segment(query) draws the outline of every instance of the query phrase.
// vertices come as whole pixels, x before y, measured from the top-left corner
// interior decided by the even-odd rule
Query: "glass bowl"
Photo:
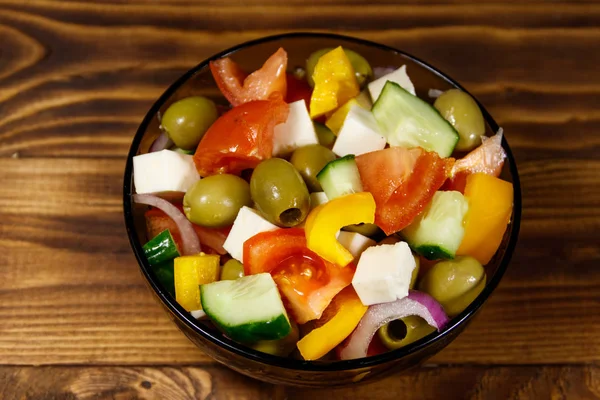
[[[482,292],[469,307],[453,319],[441,333],[435,332],[403,348],[367,358],[344,361],[305,361],[274,356],[256,351],[232,341],[216,330],[196,320],[177,303],[161,286],[144,256],[142,245],[147,241],[143,215],[146,207],[132,203],[133,183],[132,156],[146,152],[160,132],[157,114],[165,111],[171,103],[191,95],[203,95],[213,99],[219,104],[227,104],[214,82],[208,66],[209,61],[229,55],[247,71],[252,71],[260,67],[266,58],[282,46],[289,56],[288,67],[304,66],[306,58],[314,51],[322,48],[342,46],[355,51],[364,56],[373,67],[399,67],[405,63],[419,98],[428,99],[428,90],[432,88],[442,90],[457,88],[464,90],[456,81],[424,62],[399,50],[380,44],[360,39],[332,34],[308,33],[293,33],[267,37],[241,44],[213,56],[194,67],[173,83],[151,107],[141,124],[134,138],[128,155],[124,176],[124,216],[129,239],[144,278],[160,303],[182,332],[200,349],[219,362],[237,371],[257,379],[273,383],[311,387],[344,385],[371,380],[396,371],[402,371],[417,365],[440,351],[458,336],[496,288],[508,265],[517,241],[521,211],[521,193],[516,163],[505,138],[502,144],[508,155],[501,178],[514,184],[514,205],[512,217],[499,250],[486,268],[488,283]],[[486,122],[487,136],[491,135],[498,130],[498,125],[484,108],[479,104]]]

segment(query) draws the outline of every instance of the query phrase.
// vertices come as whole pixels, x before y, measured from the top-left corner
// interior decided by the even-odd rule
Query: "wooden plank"
[[[407,373],[394,375],[377,382],[337,389],[307,389],[278,387],[250,379],[220,366],[192,367],[51,367],[0,367],[0,395],[7,400],[26,398],[31,399],[147,399],[210,400],[316,399],[327,398],[332,400],[345,399],[397,399],[400,394],[405,400],[420,399],[532,399],[548,398],[589,400],[600,398],[600,369],[596,366],[498,367],[476,366],[456,366],[422,367]]]
[[[209,361],[206,356],[192,346],[170,321],[146,288],[128,244],[122,220],[121,201],[123,159],[0,159],[0,168],[3,172],[0,196],[0,266],[0,360],[6,364],[68,364],[72,363],[183,364]],[[563,151],[564,158],[524,161],[520,166],[524,191],[522,234],[513,262],[499,288],[475,320],[456,341],[431,361],[438,363],[512,363],[516,364],[600,362],[600,317],[597,312],[599,304],[600,271],[590,267],[600,262],[600,246],[594,235],[600,228],[599,160],[566,158],[571,151]]]
[[[0,65],[0,156],[119,157],[126,153],[133,133],[151,104],[165,88],[186,70],[211,54],[238,43],[266,35],[292,30],[328,29],[374,40],[401,48],[431,62],[463,83],[477,95],[501,123],[512,126],[509,137],[531,138],[531,124],[543,124],[552,132],[580,132],[572,124],[583,124],[587,136],[581,151],[593,151],[597,145],[593,135],[587,135],[599,122],[600,81],[594,65],[600,64],[600,34],[600,6],[580,4],[531,5],[441,6],[433,8],[419,5],[385,5],[361,7],[360,11],[334,3],[297,7],[264,3],[248,6],[232,1],[223,6],[209,3],[182,7],[182,3],[162,5],[59,2],[43,1],[25,2],[12,0],[0,2],[0,50],[4,56]],[[114,40],[117,30],[121,40]]]

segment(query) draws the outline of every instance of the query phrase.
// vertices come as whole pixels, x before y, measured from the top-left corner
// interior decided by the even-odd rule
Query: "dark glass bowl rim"
[[[515,160],[505,137],[502,144],[506,152],[514,189],[514,200],[512,220],[512,229],[504,256],[492,278],[477,298],[441,332],[435,332],[405,347],[375,356],[352,360],[340,361],[305,361],[269,355],[240,345],[225,337],[215,337],[163,290],[155,278],[145,256],[141,245],[136,237],[131,201],[133,168],[132,159],[135,155],[148,126],[161,107],[171,96],[178,89],[196,73],[206,67],[209,62],[232,54],[242,49],[256,45],[291,38],[321,38],[338,40],[376,48],[401,55],[435,74],[455,87],[467,92],[460,84],[429,64],[407,53],[385,45],[370,41],[338,34],[306,32],[295,32],[264,37],[237,45],[212,56],[185,73],[168,88],[151,107],[138,129],[133,139],[127,159],[124,176],[123,197],[125,224],[130,243],[143,274],[160,300],[176,318],[197,334],[209,341],[231,352],[254,361],[283,368],[302,371],[338,371],[368,368],[384,363],[390,362],[419,351],[443,339],[462,324],[466,323],[485,302],[498,285],[509,264],[517,242],[521,216],[521,188]],[[493,131],[498,131],[498,125],[479,101],[475,99],[482,111],[484,118]]]

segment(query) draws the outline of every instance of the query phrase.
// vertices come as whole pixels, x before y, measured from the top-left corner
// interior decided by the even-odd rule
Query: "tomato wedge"
[[[428,152],[420,148],[408,149],[400,147],[392,147],[386,149],[368,153],[358,156],[356,160],[364,190],[372,193],[376,203],[375,222],[388,236],[409,225],[431,200],[436,190],[440,188],[449,174],[455,159],[441,158],[434,152]]]
[[[306,81],[306,80],[297,78],[293,75],[287,72],[287,94],[285,100],[288,104],[300,100],[304,100],[307,107],[309,106],[312,93],[312,89]]]
[[[154,208],[147,211],[145,215],[147,234],[149,238],[153,238],[159,233],[167,229],[170,231],[177,246],[181,249],[181,240],[180,233],[174,221],[161,210]],[[214,253],[222,255],[227,254],[227,251],[222,247],[227,237],[231,228],[230,227],[222,228],[207,228],[192,224],[201,243],[203,252],[209,254]],[[176,205],[182,212],[184,211],[181,205]]]
[[[473,150],[464,157],[456,161],[451,172],[451,177],[444,185],[443,190],[456,190],[463,193],[466,185],[466,180],[469,175],[476,173],[483,173],[497,177],[499,176],[502,170],[506,156],[506,154],[502,146],[502,139],[503,135],[501,131],[489,138],[482,138],[483,142],[480,146]]]
[[[234,106],[255,100],[266,100],[273,92],[280,92],[285,99],[286,93],[286,84],[287,54],[283,48],[279,48],[274,54],[269,57],[262,67],[249,75],[236,63],[228,57],[210,62],[210,68],[217,85],[227,100]]]
[[[355,270],[354,266],[350,265],[343,268],[322,259],[307,248],[304,230],[297,228],[291,228],[260,233],[247,240],[244,244],[244,267],[246,275],[267,272],[271,273],[283,297],[286,305],[297,323],[302,324],[319,318],[335,296],[344,288],[350,284]]]
[[[258,100],[245,103],[232,109],[217,119],[205,134],[198,146],[194,155],[194,162],[199,173],[202,177],[218,173],[224,173],[239,174],[243,169],[253,168],[262,160],[271,158],[273,149],[273,135],[275,126],[286,121],[289,111],[289,106],[283,100],[280,94],[276,93],[267,100]]]

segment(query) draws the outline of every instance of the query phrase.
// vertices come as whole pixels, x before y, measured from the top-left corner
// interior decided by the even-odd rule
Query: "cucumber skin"
[[[445,249],[435,244],[429,245],[423,245],[415,247],[410,246],[414,251],[429,260],[441,260],[453,259],[456,257],[452,253]]]
[[[166,229],[147,242],[143,247],[144,253],[150,265],[157,265],[180,256],[180,253],[169,230]]]
[[[387,85],[394,85],[398,89],[408,95],[415,98],[414,102],[415,101],[421,102],[430,107],[433,112],[438,115],[441,120],[446,123],[451,132],[453,132],[455,136],[455,141],[451,151],[447,155],[440,154],[441,157],[450,157],[455,149],[457,144],[460,139],[460,136],[458,132],[450,122],[446,120],[443,116],[433,105],[428,103],[422,99],[417,96],[413,95],[405,89],[396,83],[391,81],[386,82],[386,83],[373,107],[373,111],[375,111],[377,104],[381,102],[380,107],[384,107],[383,106],[382,96],[385,90]],[[388,133],[385,129],[381,130],[389,144]],[[434,150],[427,150],[430,151],[438,151]]]
[[[215,325],[226,335],[233,340],[245,343],[250,343],[263,340],[277,340],[282,339],[289,335],[291,331],[291,326],[286,316],[282,314],[268,321],[254,322],[235,326],[231,326],[223,324],[213,315],[206,308],[205,311]]]
[[[175,299],[174,271],[174,260],[169,260],[159,264],[151,265],[151,267],[159,282],[168,293]]]
[[[351,160],[355,160],[355,156],[351,154],[350,154],[343,157],[333,160],[326,164],[320,172],[316,175],[317,179],[321,178],[321,180],[330,168],[334,168],[336,163],[342,163]]]

